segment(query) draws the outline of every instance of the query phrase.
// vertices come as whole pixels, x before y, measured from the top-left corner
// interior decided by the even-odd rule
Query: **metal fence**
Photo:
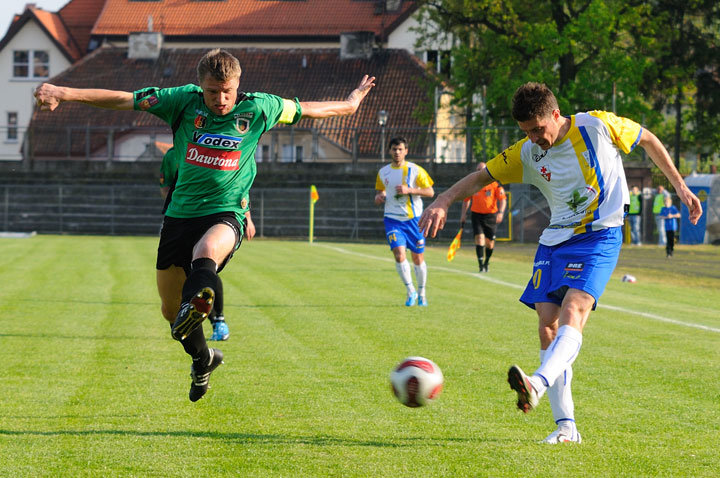
[[[522,132],[514,125],[503,125],[489,128],[387,127],[331,127],[309,128],[292,126],[276,126],[264,135],[256,154],[257,162],[304,162],[327,161],[353,162],[382,159],[387,153],[387,141],[394,136],[404,136],[409,142],[410,159],[445,163],[466,162],[469,156],[477,160],[487,160],[522,137]],[[0,125],[1,138],[13,136],[13,144],[0,145],[0,159],[24,159],[30,161],[49,159],[64,159],[102,161],[149,161],[162,159],[163,151],[156,147],[157,141],[171,142],[171,130],[163,126],[139,126],[127,125],[105,126],[85,124],[66,124],[36,129],[17,127],[13,129]],[[468,145],[472,145],[475,152],[468,154]]]
[[[32,232],[56,234],[157,235],[162,221],[161,209],[163,202],[156,185],[0,185],[0,230],[7,232]],[[384,241],[384,232],[382,208],[374,204],[374,188],[320,188],[320,199],[315,205],[314,235],[319,239]],[[304,238],[309,235],[309,188],[257,188],[251,192],[251,210],[258,236]],[[549,212],[544,199],[535,188],[513,185],[510,212],[499,226],[498,237],[509,237],[512,221],[512,240],[523,242],[535,242],[548,221]],[[436,239],[428,242],[449,242],[460,227],[460,202],[451,207],[446,228]],[[466,240],[472,240],[472,228],[466,227]]]

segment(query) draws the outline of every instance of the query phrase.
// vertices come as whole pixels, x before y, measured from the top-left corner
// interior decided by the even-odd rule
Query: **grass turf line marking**
[[[654,320],[667,323],[688,327],[716,333],[720,333],[720,329],[699,324],[687,322],[650,313],[643,312],[616,306],[604,304],[598,304],[598,307],[619,312],[637,315]],[[427,265],[429,269],[437,270],[469,276],[496,284],[520,290],[524,290],[525,286],[494,279],[481,274],[458,270],[436,265],[431,266]],[[316,245],[342,253],[388,262],[394,262],[394,259],[383,257],[379,257],[367,254],[352,251],[338,247],[322,244],[314,244]]]

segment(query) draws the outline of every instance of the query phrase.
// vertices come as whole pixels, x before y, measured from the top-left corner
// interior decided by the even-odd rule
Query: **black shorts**
[[[498,224],[497,223],[497,213],[485,214],[472,212],[471,218],[472,220],[473,234],[478,235],[483,234],[488,240],[494,240]]]
[[[173,266],[182,267],[189,276],[193,249],[196,244],[211,227],[217,224],[225,224],[231,227],[235,234],[235,246],[233,250],[223,262],[218,265],[218,273],[226,265],[233,255],[234,251],[238,249],[241,243],[244,229],[244,219],[241,225],[233,212],[223,212],[194,218],[177,218],[165,216],[161,230],[156,265],[157,270],[163,270]]]

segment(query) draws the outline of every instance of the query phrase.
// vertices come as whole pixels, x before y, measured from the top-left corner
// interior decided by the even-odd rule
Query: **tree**
[[[450,76],[439,75],[437,84],[448,85],[453,95],[453,105],[475,113],[468,115],[470,126],[479,126],[481,119],[476,108],[484,91],[486,105],[493,124],[512,124],[509,114],[510,94],[525,81],[545,82],[556,94],[562,111],[581,111],[595,109],[613,110],[655,128],[668,123],[662,111],[670,99],[692,107],[687,98],[691,92],[698,91],[697,103],[720,103],[707,76],[697,76],[694,72],[719,58],[716,0],[655,0],[651,2],[636,0],[537,0],[531,4],[518,0],[419,0],[422,18],[420,49],[449,37],[453,42]],[[701,115],[690,115],[706,130],[716,116],[708,109]],[[695,87],[700,78],[704,80],[702,91]],[[684,124],[680,116],[677,125]],[[704,25],[697,23],[706,18]]]

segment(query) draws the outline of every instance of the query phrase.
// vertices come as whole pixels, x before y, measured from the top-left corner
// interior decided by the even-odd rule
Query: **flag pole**
[[[314,237],[314,204],[318,201],[319,197],[316,187],[313,185],[310,186],[309,201],[310,210],[309,219],[309,243],[312,244]]]
[[[312,194],[311,192],[310,199],[310,205],[309,226],[309,243],[311,244],[313,243],[314,223],[314,202],[312,198]]]

